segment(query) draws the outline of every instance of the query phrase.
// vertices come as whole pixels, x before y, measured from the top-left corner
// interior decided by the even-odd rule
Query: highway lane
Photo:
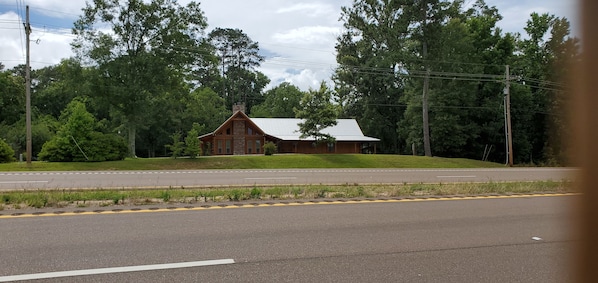
[[[45,282],[346,282],[566,282],[571,277],[567,270],[569,251],[573,245],[569,224],[571,217],[569,206],[574,196],[391,203],[376,203],[243,208],[152,213],[38,217],[0,219],[0,258],[0,280],[5,276],[36,273],[224,259],[232,259],[236,263],[225,265],[44,279]]]
[[[0,190],[29,189],[86,188],[113,188],[170,187],[249,185],[313,184],[378,184],[401,183],[426,183],[510,181],[560,180],[573,177],[574,169],[562,168],[508,168],[488,169],[483,169],[276,169],[256,170],[252,169],[244,170],[192,170],[170,171],[86,171],[64,172],[0,172]]]

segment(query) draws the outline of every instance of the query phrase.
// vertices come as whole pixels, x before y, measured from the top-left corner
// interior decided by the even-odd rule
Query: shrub
[[[125,140],[121,137],[114,134],[106,134],[94,130],[100,126],[91,113],[87,112],[84,102],[73,100],[62,113],[60,120],[63,123],[55,136],[44,144],[38,156],[40,160],[57,162],[84,161],[107,161],[120,160],[124,159],[128,152]]]
[[[272,155],[277,152],[277,146],[272,142],[266,142],[263,147],[265,156],[266,155]]]
[[[228,197],[231,201],[238,201],[243,200],[245,199],[243,191],[239,190],[233,190],[229,192]]]
[[[118,135],[112,134],[105,134],[97,132],[93,132],[91,135],[91,139],[85,142],[81,145],[84,151],[88,157],[90,161],[112,161],[123,160],[127,156],[128,150],[127,145],[124,139]]]
[[[56,162],[85,161],[111,161],[122,160],[126,157],[128,150],[125,140],[120,136],[112,134],[105,134],[98,132],[91,132],[90,139],[86,140],[77,141],[81,149],[76,146],[74,142],[66,137],[56,136],[44,144],[38,158],[45,161]],[[87,159],[81,151],[82,149],[87,157]]]
[[[251,190],[250,195],[252,199],[259,199],[261,198],[261,194],[262,194],[261,190],[255,187]]]
[[[0,163],[6,163],[15,161],[14,155],[15,155],[14,151],[4,140],[0,139]]]

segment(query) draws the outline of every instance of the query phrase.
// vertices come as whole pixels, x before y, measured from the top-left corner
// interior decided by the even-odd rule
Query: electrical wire
[[[22,28],[20,25],[22,24],[19,22],[16,24],[18,25],[20,42],[21,46],[22,56],[24,60],[26,56],[26,49],[24,45],[24,36]],[[16,1],[17,5],[17,9],[20,19],[23,19],[22,8],[23,10],[23,0],[18,0]]]

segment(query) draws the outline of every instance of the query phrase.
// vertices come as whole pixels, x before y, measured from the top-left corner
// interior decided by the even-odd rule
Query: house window
[[[218,154],[222,154],[222,140],[218,140],[217,142]]]
[[[226,154],[230,154],[231,152],[231,140],[226,140]]]
[[[253,133],[253,129],[248,127],[247,129],[247,133],[248,135],[252,135]]]
[[[261,145],[261,144],[260,140],[257,140],[255,141],[256,145],[256,153],[260,153]]]
[[[334,152],[334,143],[328,143],[328,152],[332,152],[330,153]]]
[[[248,141],[247,142],[247,153],[251,154],[252,152],[253,142],[254,141],[250,140]]]
[[[227,128],[226,131],[226,135],[230,135],[231,133],[231,132],[230,128]]]

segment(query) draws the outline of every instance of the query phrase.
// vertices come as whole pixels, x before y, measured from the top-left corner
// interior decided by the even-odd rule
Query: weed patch
[[[255,187],[249,188],[244,187],[218,188],[185,188],[161,190],[105,190],[99,189],[91,190],[69,191],[59,190],[51,191],[5,191],[0,194],[0,209],[19,209],[24,206],[34,208],[74,206],[78,207],[105,206],[128,204],[141,205],[153,204],[162,202],[175,203],[238,201],[255,200],[259,199],[266,200],[336,198],[362,198],[420,196],[473,195],[496,194],[500,195],[538,193],[546,192],[557,193],[573,192],[572,182],[541,181],[543,182],[524,182],[502,183],[498,182],[480,183],[407,184],[385,185],[357,185],[327,186],[323,185],[305,186],[295,186]]]

